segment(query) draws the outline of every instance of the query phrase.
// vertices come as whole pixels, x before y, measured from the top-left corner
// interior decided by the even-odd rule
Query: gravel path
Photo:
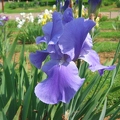
[[[0,15],[4,15],[9,17],[9,19],[15,19],[16,17],[20,17],[20,13],[16,13],[12,14],[1,13]],[[33,16],[36,17],[41,13],[32,13]]]
[[[103,16],[107,16],[109,18],[115,18],[120,15],[120,12],[101,12],[102,17]],[[5,13],[0,13],[0,15],[5,15],[9,17],[9,19],[15,19],[16,17],[20,17],[20,13],[9,14]],[[37,15],[41,13],[32,13],[34,17],[39,16]]]

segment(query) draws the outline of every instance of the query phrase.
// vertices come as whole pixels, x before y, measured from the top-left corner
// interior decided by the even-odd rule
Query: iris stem
[[[65,115],[66,104],[64,102],[63,105],[63,115]]]
[[[82,0],[78,0],[78,6],[79,10],[78,15],[80,17],[82,17]]]

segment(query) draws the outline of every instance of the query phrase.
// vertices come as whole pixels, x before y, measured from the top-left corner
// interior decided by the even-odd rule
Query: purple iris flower
[[[6,16],[0,16],[0,20],[3,21],[8,21],[10,19]]]
[[[65,0],[64,6],[62,8],[63,12],[64,11],[68,8],[70,4],[70,0]]]
[[[100,6],[102,2],[102,0],[88,0],[89,8],[89,13],[94,13],[95,15]]]
[[[6,16],[0,16],[0,25],[3,26],[5,22],[9,20],[10,19]]]
[[[84,78],[80,78],[78,74],[78,69],[73,61],[80,59],[84,60],[90,64],[89,68],[93,71],[94,71],[98,70],[101,76],[102,75],[104,70],[112,70],[116,67],[115,66],[111,66],[109,67],[103,66],[100,64],[98,56],[96,52],[92,50],[92,41],[89,32],[95,24],[92,20],[85,20],[84,18],[80,18],[74,19],[72,13],[72,9],[68,8],[64,12],[63,16],[62,14],[58,12],[54,12],[53,15],[53,20],[52,22],[48,22],[43,28],[44,36],[40,37],[37,37],[36,41],[37,45],[43,42],[47,43],[47,47],[46,50],[38,51],[35,52],[37,53],[31,53],[30,56],[30,60],[33,65],[38,68],[39,68],[43,69],[41,70],[46,73],[48,77],[43,81],[38,84],[35,88],[35,93],[38,98],[45,103],[50,104],[56,104],[61,101],[62,102],[66,103],[70,101],[82,85],[85,79]],[[49,61],[42,66],[42,62],[43,62],[49,54],[50,58],[50,61]]]

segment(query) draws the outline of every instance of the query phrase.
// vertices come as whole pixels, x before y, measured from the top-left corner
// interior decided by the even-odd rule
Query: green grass
[[[117,7],[115,3],[114,4],[107,6],[102,5],[102,7],[100,9],[101,12],[107,12],[114,11],[118,11],[120,9],[118,8]]]
[[[42,12],[46,9],[52,9],[52,7],[50,6],[43,6],[45,7],[41,6],[43,7],[37,7],[37,9],[35,8],[24,9],[24,8],[10,9],[6,9],[5,8],[4,13],[19,13],[23,12],[28,13],[38,13]],[[0,10],[0,12],[1,12],[1,11]]]
[[[110,20],[106,21],[100,22],[100,29],[105,30],[109,29],[107,30],[113,30],[113,25],[112,27],[113,21],[114,20]]]
[[[98,53],[103,52],[108,52],[115,51],[117,47],[118,43],[116,42],[104,41],[106,42],[99,42],[95,43],[93,49],[95,49]]]
[[[37,13],[42,12],[46,9],[50,9],[48,10],[52,9],[52,5],[50,6],[51,5],[45,6],[36,6],[25,9],[25,7],[21,8],[19,8],[13,9],[9,8],[9,3],[7,2],[4,7],[4,13],[19,13],[23,12],[28,13]],[[2,11],[3,10],[0,10],[0,14]]]
[[[101,31],[97,37],[100,38],[120,38],[120,31],[111,31],[109,32]]]
[[[52,9],[52,5],[56,2],[53,0],[48,0],[48,4],[49,5],[45,6],[47,0],[42,0],[43,4],[43,6],[36,6],[26,9],[24,7],[22,8],[10,9],[9,6],[10,5],[7,1],[4,7],[4,12],[7,13],[18,13],[23,12],[27,13],[32,12],[33,13],[37,12],[41,12],[45,9]],[[115,11],[119,11],[119,8],[117,8],[115,2],[114,4],[107,6],[102,5],[102,7],[100,9],[101,12],[106,12]],[[83,3],[87,3],[88,0],[83,0]],[[3,11],[1,10],[0,10],[1,13]]]
[[[26,44],[25,47],[25,51],[32,52],[36,52],[34,51],[38,50],[38,48],[36,44]],[[21,48],[22,48],[22,44],[18,44],[16,48],[15,47],[15,52],[20,52]]]

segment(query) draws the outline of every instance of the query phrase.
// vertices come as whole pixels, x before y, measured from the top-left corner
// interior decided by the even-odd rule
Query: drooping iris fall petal
[[[115,69],[115,65],[111,66],[104,66],[100,64],[100,62],[98,54],[93,50],[89,50],[87,54],[85,54],[82,56],[80,56],[80,60],[81,59],[85,61],[89,64],[89,69],[94,72],[97,71],[98,71],[100,75],[103,75],[105,69],[106,70],[111,70]]]
[[[57,61],[49,61],[43,68],[42,70],[46,72],[48,74],[48,78],[40,83],[35,87],[35,93],[38,98],[42,101],[48,104],[55,104],[61,101],[62,102],[66,103],[70,101],[78,90],[82,85],[84,81],[84,79],[81,79],[78,75],[78,70],[74,62],[66,63],[61,64],[58,62],[57,64]]]

